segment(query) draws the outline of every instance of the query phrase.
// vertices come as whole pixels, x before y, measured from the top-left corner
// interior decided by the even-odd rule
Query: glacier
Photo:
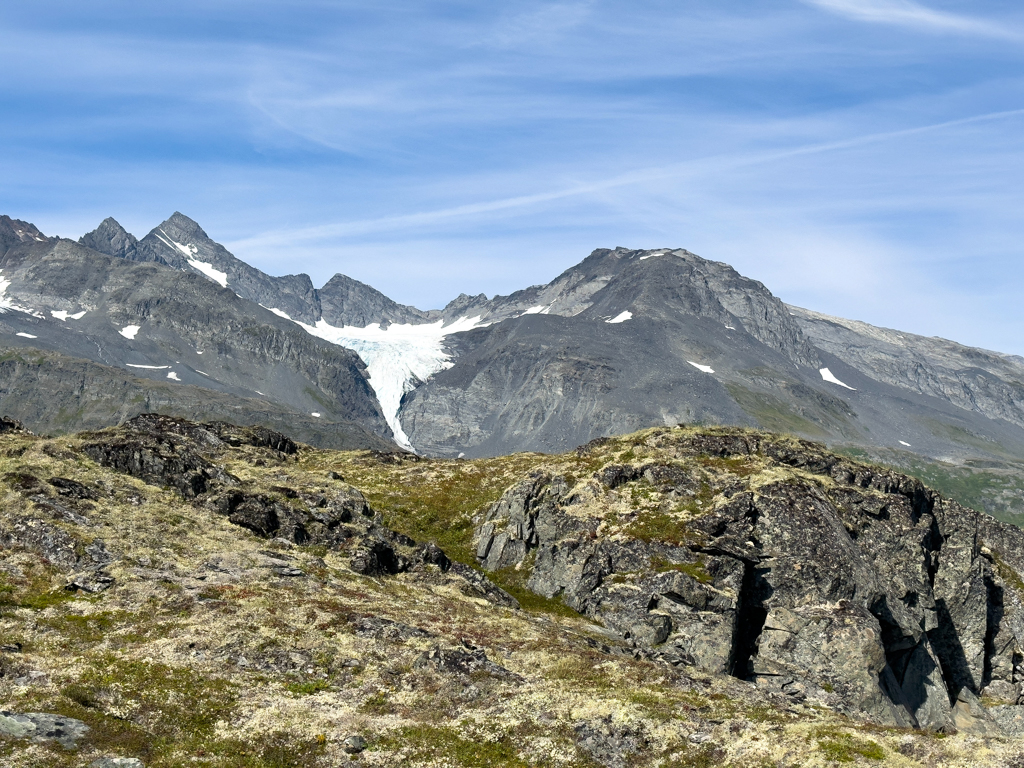
[[[293,320],[310,334],[355,351],[367,366],[370,381],[397,443],[406,450],[415,451],[400,422],[401,401],[404,395],[434,374],[451,366],[450,356],[444,349],[444,339],[452,334],[488,325],[478,316],[471,318],[463,317],[445,326],[443,319],[434,323],[414,324],[391,324],[383,329],[379,323],[361,327],[349,326],[335,327],[321,319],[314,326]]]

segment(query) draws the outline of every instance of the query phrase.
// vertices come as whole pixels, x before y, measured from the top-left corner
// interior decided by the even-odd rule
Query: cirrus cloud
[[[807,4],[859,21],[895,25],[936,32],[946,32],[1017,41],[1024,39],[1021,31],[978,18],[931,9],[912,0],[801,0]]]

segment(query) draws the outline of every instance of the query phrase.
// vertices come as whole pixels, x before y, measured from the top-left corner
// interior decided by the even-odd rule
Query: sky
[[[0,212],[35,223],[46,234],[77,238],[111,215],[140,238],[176,210],[187,214],[238,257],[272,274],[307,272],[319,286],[338,271],[370,284],[398,301],[425,308],[441,307],[460,293],[493,295],[548,281],[598,247],[684,248],[759,280],[784,301],[826,313],[1015,354],[1024,354],[1024,9],[1019,0],[666,0],[519,2],[181,0],[165,3],[0,0],[0,99]]]

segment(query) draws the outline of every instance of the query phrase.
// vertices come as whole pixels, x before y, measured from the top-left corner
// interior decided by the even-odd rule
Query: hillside
[[[596,442],[562,455],[523,454],[476,460],[429,459],[405,453],[329,451],[301,445],[265,428],[193,423],[150,414],[113,429],[55,438],[38,438],[6,420],[0,440],[0,634],[1,759],[10,767],[79,766],[119,756],[148,766],[654,766],[658,765],[815,766],[846,762],[911,766],[1020,766],[1024,629],[1024,532],[950,502],[907,476],[830,453],[819,444],[736,428],[657,428]]]

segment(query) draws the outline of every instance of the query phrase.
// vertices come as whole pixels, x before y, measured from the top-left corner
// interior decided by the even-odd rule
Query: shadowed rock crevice
[[[757,652],[759,642],[768,614],[765,604],[770,597],[772,590],[764,575],[768,569],[764,568],[759,569],[755,563],[745,562],[744,567],[743,584],[740,596],[736,630],[733,643],[731,673],[735,677],[746,680],[750,678],[752,672],[751,661]]]
[[[985,583],[988,599],[987,626],[985,636],[985,654],[983,672],[979,692],[989,686],[993,679],[993,662],[997,653],[996,638],[1000,631],[1004,615],[1004,588],[995,581],[994,575],[990,573],[986,576]]]

